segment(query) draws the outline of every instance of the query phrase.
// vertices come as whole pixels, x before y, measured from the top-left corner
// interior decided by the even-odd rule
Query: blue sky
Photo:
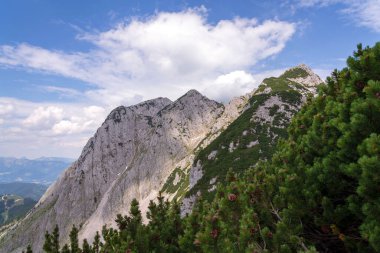
[[[254,89],[264,77],[280,74],[284,69],[303,63],[310,66],[324,78],[335,68],[343,68],[346,59],[360,42],[369,46],[380,40],[380,0],[325,0],[235,1],[222,0],[214,1],[159,1],[85,0],[79,1],[13,0],[0,2],[0,155],[36,157],[43,156],[60,156],[77,157],[86,141],[94,132],[112,108],[119,105],[128,105],[163,95],[173,100],[193,87],[211,98],[226,102],[233,96],[241,95]]]

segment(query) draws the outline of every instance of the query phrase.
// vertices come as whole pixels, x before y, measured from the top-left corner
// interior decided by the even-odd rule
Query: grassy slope
[[[203,197],[209,199],[213,197],[214,193],[210,190],[212,186],[218,183],[223,183],[227,172],[230,168],[235,172],[240,173],[251,167],[254,167],[258,161],[268,159],[272,156],[273,148],[277,143],[280,138],[286,138],[286,127],[288,123],[285,113],[281,112],[278,105],[274,105],[270,108],[268,108],[273,119],[272,124],[265,122],[258,122],[252,119],[255,115],[259,107],[264,105],[267,100],[273,96],[278,96],[284,104],[286,110],[293,116],[296,112],[286,105],[300,105],[302,97],[300,91],[306,90],[302,85],[289,80],[287,78],[305,77],[308,74],[302,69],[292,69],[287,71],[281,76],[277,78],[274,77],[265,79],[262,84],[250,100],[250,108],[245,111],[216,139],[209,145],[198,153],[195,159],[195,163],[200,159],[203,169],[203,176],[191,190],[187,192],[185,196],[190,196],[200,191]],[[208,159],[208,156],[214,151],[218,151],[215,159]],[[235,148],[233,152],[228,151],[231,143],[234,143]],[[268,86],[272,90],[267,94],[262,93]],[[248,144],[254,141],[258,141],[258,144],[251,147]],[[188,186],[187,181],[182,184]],[[216,182],[211,184],[214,180]]]

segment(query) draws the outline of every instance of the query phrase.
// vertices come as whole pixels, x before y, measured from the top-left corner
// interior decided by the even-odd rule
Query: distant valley
[[[67,168],[73,161],[72,159],[66,158],[44,157],[36,159],[19,158],[7,157],[0,157],[0,183],[22,182],[35,183],[49,185],[56,180],[63,170]]]
[[[0,194],[0,227],[13,221],[14,220],[18,219],[23,218],[28,211],[33,208],[37,201],[28,197],[25,198],[21,196],[10,194]]]
[[[9,194],[21,196],[25,198],[29,198],[38,201],[44,193],[48,187],[47,185],[33,183],[13,182],[11,183],[0,183],[0,196]]]
[[[55,181],[65,168],[66,169],[72,162],[72,160],[68,158],[44,157],[32,160],[25,158],[0,157],[0,227],[13,221],[24,217],[35,205],[47,189],[49,185]]]

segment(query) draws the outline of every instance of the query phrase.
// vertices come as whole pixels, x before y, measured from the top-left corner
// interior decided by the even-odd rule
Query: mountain
[[[205,163],[205,154],[210,162],[220,158],[217,152],[222,152],[223,146],[230,153],[225,153],[226,160],[236,159],[234,151],[237,150],[252,149],[251,154],[260,154],[257,160],[271,154],[260,155],[267,151],[273,146],[292,116],[306,99],[306,95],[313,91],[320,80],[305,65],[287,71],[278,79],[269,78],[255,91],[244,96],[233,99],[227,106],[211,100],[194,90],[189,91],[185,95],[173,102],[166,98],[158,98],[128,107],[121,106],[113,110],[84,148],[78,160],[73,163],[46,192],[35,207],[22,221],[12,224],[6,231],[0,232],[0,250],[7,252],[18,252],[28,244],[32,244],[35,250],[43,244],[45,230],[51,231],[56,224],[59,225],[62,242],[68,241],[68,234],[73,224],[79,225],[80,229],[79,234],[80,238],[93,238],[96,231],[100,231],[103,225],[115,226],[114,218],[117,213],[126,214],[133,197],[139,201],[142,212],[146,212],[149,201],[155,198],[161,190],[168,197],[181,199],[191,193],[192,189],[203,176],[210,172],[217,173],[211,166],[202,168],[198,174],[195,168],[199,161]],[[222,142],[218,136],[228,136],[227,142]],[[215,181],[224,176],[224,167]],[[255,161],[250,159],[250,165],[254,165]],[[210,187],[204,183],[203,189]],[[239,139],[241,135],[248,137]],[[264,132],[269,135],[264,138]]]
[[[0,183],[0,195],[6,195],[4,194],[10,195],[8,194],[21,196],[25,198],[30,198],[36,201],[38,201],[45,192],[48,186],[39,184],[31,183],[14,182],[12,183]]]
[[[239,117],[231,124],[214,140],[204,148],[197,150],[192,166],[184,169],[176,168],[162,190],[177,199],[183,199],[182,214],[190,212],[192,205],[200,194],[209,201],[213,198],[217,184],[224,182],[228,170],[232,169],[235,173],[240,173],[256,165],[259,161],[270,159],[277,143],[280,138],[286,138],[287,134],[286,129],[295,113],[299,111],[309,95],[313,96],[316,91],[316,87],[323,82],[310,68],[303,64],[288,70],[278,77],[265,78],[257,90],[251,93],[243,111]]]
[[[64,169],[70,166],[73,160],[66,158],[42,158],[34,159],[6,157],[0,157],[0,183],[20,182],[24,182],[44,184],[50,184],[57,179]]]
[[[219,117],[229,118],[223,114],[225,107],[221,104],[208,99],[195,90],[191,90],[173,103],[167,98],[159,98],[128,107],[121,106],[112,111],[93,137],[88,142],[84,148],[78,160],[72,164],[48,190],[31,213],[20,223],[15,224],[2,239],[1,248],[8,252],[16,249],[16,245],[24,245],[32,242],[36,245],[42,245],[45,229],[51,230],[55,224],[59,224],[63,240],[67,240],[68,232],[73,224],[81,224],[81,237],[90,237],[105,224],[113,224],[114,214],[120,212],[125,212],[125,207],[129,205],[133,198],[137,198],[145,210],[150,200],[156,196],[166,179],[178,164],[188,163],[189,156],[210,131]],[[6,237],[12,236],[12,244]]]

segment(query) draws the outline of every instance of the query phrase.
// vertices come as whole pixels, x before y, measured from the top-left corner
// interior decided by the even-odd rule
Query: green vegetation
[[[307,91],[307,89],[302,85],[296,82],[290,80],[284,74],[277,78],[276,77],[272,77],[264,79],[262,83],[258,88],[256,93],[260,93],[264,91],[266,88],[270,87],[272,92],[281,91],[290,91],[296,89],[302,91]]]
[[[378,188],[380,182],[379,159],[380,144],[379,140],[380,126],[380,43],[373,48],[362,49],[360,44],[353,57],[347,58],[348,67],[340,71],[334,71],[326,86],[322,87],[317,98],[302,109],[300,113],[295,117],[289,128],[289,137],[287,141],[281,143],[276,154],[273,158],[270,171],[275,177],[273,183],[278,186],[271,198],[279,210],[283,219],[282,226],[291,231],[296,231],[304,237],[308,242],[312,242],[319,250],[328,249],[332,252],[380,252],[380,223],[378,217],[380,209],[380,195]]]
[[[0,226],[7,224],[13,221],[21,218],[25,216],[30,209],[32,209],[37,202],[34,200],[29,198],[25,198],[15,195],[0,195]]]
[[[75,227],[70,235],[71,246],[66,245],[61,252],[103,253],[108,252],[232,252],[279,252],[283,253],[296,252],[310,253],[315,252],[380,252],[380,169],[380,42],[372,48],[363,49],[360,44],[356,53],[347,60],[348,67],[340,71],[334,71],[325,86],[321,87],[318,97],[309,101],[306,105],[294,118],[288,129],[288,139],[280,141],[270,161],[260,162],[253,168],[239,174],[229,170],[223,183],[219,185],[213,201],[199,200],[191,214],[181,219],[177,202],[170,203],[159,196],[156,204],[151,201],[147,215],[148,223],[143,225],[138,202],[134,199],[128,216],[118,215],[116,221],[118,229],[103,227],[102,235],[103,241],[97,234],[93,244],[83,243],[83,250],[79,249],[77,233]],[[47,234],[47,244],[52,245],[54,235]]]
[[[270,107],[264,107],[269,110],[268,115],[274,118],[272,122],[265,122],[253,119],[253,117],[258,110],[263,108],[269,99],[277,96],[282,102],[287,112],[291,115],[295,114],[296,110],[292,110],[290,106],[300,106],[301,102],[302,96],[298,91],[282,86],[282,78],[271,78],[276,81],[265,87],[269,87],[273,90],[265,95],[258,92],[251,98],[249,102],[251,106],[230,125],[209,145],[198,153],[195,159],[195,164],[199,159],[202,165],[204,174],[194,187],[186,193],[187,197],[195,194],[199,191],[204,198],[211,200],[216,192],[210,191],[210,180],[217,177],[217,182],[223,183],[226,173],[230,169],[239,174],[256,165],[259,160],[266,160],[271,158],[276,144],[279,139],[287,137],[286,128],[289,123],[289,116],[286,116],[284,112],[279,112],[280,108],[278,104],[274,104]],[[218,151],[215,159],[208,159],[209,154],[214,151]],[[229,148],[232,143],[236,149],[231,152]],[[258,143],[251,146],[250,143]]]
[[[168,178],[165,184],[162,189],[162,191],[170,193],[175,193],[179,188],[181,184],[181,182],[185,177],[186,176],[184,172],[182,171],[180,167],[178,167],[174,169],[174,170]]]
[[[298,68],[296,67],[297,68],[292,68],[288,70],[283,74],[280,76],[283,78],[295,78],[306,77],[308,76],[308,72],[304,69],[299,67]]]

